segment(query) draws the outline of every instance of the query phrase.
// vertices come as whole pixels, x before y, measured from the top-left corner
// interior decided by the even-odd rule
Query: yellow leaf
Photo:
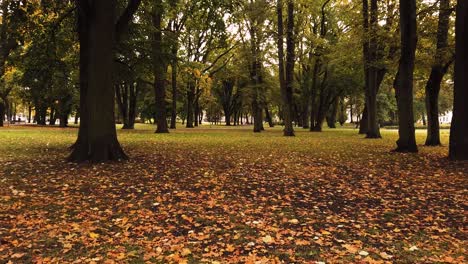
[[[92,232],[90,232],[89,235],[91,238],[95,239],[99,238],[100,235],[96,233]]]
[[[192,253],[190,249],[186,248],[184,248],[183,250],[182,248],[181,255],[182,256],[187,256],[191,254]]]
[[[292,219],[288,221],[289,223],[294,224],[298,224],[299,222],[299,220],[297,219]]]
[[[229,243],[226,247],[226,251],[228,252],[232,252],[236,250],[234,249],[236,249],[234,245],[230,244]]]
[[[274,238],[269,235],[268,235],[262,238],[262,240],[263,242],[269,244],[274,242]]]
[[[122,253],[117,254],[116,258],[119,260],[122,260],[126,258],[126,257],[125,253],[121,252]]]

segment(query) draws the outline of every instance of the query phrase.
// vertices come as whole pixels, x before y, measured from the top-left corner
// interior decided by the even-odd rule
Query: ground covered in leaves
[[[42,128],[22,126],[0,128],[0,263],[289,263],[466,263],[467,234],[466,223],[468,164],[446,160],[447,147],[420,147],[420,154],[404,154],[390,153],[397,136],[396,131],[383,130],[383,140],[366,140],[352,129],[328,130],[320,134],[299,130],[295,138],[283,138],[279,127],[256,135],[247,128],[205,127],[191,130],[179,129],[169,134],[155,135],[151,126],[140,126],[136,131],[119,131],[119,139],[131,159],[123,163],[100,164],[74,164],[65,162],[69,147],[76,138],[77,129]],[[418,131],[418,142],[424,142],[424,131]],[[444,131],[442,137],[447,146],[448,131]]]

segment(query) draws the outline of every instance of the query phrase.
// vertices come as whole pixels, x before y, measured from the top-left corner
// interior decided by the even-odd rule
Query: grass
[[[417,262],[464,263],[466,256],[465,207],[468,166],[462,162],[450,162],[447,158],[448,130],[441,130],[442,147],[419,146],[420,154],[391,153],[397,138],[397,130],[382,129],[383,139],[368,140],[351,128],[326,129],[320,134],[297,129],[295,138],[283,137],[280,126],[255,135],[250,127],[203,126],[193,129],[180,128],[168,134],[155,134],[152,125],[137,124],[136,130],[119,130],[119,140],[131,159],[120,163],[98,164],[74,164],[65,162],[69,146],[76,140],[77,129],[24,126],[0,127],[0,262],[97,262],[112,261],[134,263],[181,263],[244,262],[255,261],[295,263],[321,261],[341,263],[384,262],[402,263]],[[425,130],[416,130],[417,142],[423,144],[425,137]],[[369,252],[367,258],[349,248]],[[264,242],[267,234],[274,239]]]

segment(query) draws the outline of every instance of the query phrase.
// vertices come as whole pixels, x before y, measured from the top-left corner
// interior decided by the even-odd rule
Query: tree
[[[363,0],[364,33],[365,35],[364,48],[365,78],[366,76],[365,84],[366,90],[365,88],[366,104],[365,112],[367,115],[367,125],[366,138],[381,138],[377,116],[377,96],[381,80],[379,80],[379,72],[377,67],[378,55],[377,30],[378,24],[378,0],[370,0],[371,5],[370,12],[370,18],[369,20],[368,4],[368,0]]]
[[[468,97],[468,18],[468,2],[464,0],[457,0],[456,19],[456,49],[454,89],[454,101],[453,116],[451,125],[450,136],[449,157],[453,160],[468,160],[468,105],[466,101]]]
[[[286,65],[284,65],[283,35],[284,30],[283,27],[283,4],[281,0],[277,0],[278,34],[278,50],[279,72],[279,80],[282,99],[284,128],[284,136],[294,136],[293,121],[293,93],[294,59],[294,19],[294,1],[288,0],[287,5],[287,11],[288,15],[287,22],[287,48]]]
[[[427,136],[425,144],[427,146],[437,146],[441,144],[440,139],[439,116],[439,95],[443,78],[452,62],[453,58],[448,49],[448,37],[450,22],[450,16],[451,12],[450,5],[450,0],[440,0],[439,5],[439,13],[437,33],[436,54],[435,52],[434,60],[429,78],[425,87],[425,98],[427,118]]]
[[[2,127],[6,110],[8,113],[8,96],[12,89],[11,85],[6,87],[4,77],[7,71],[8,63],[11,58],[11,56],[14,52],[22,43],[25,35],[21,33],[27,29],[27,21],[29,16],[28,12],[33,11],[32,7],[34,4],[27,1],[20,1],[4,0],[0,2],[0,10],[1,14],[0,27],[0,127]]]
[[[395,151],[400,152],[417,152],[418,150],[416,143],[415,132],[413,106],[413,80],[415,55],[417,40],[416,6],[416,0],[400,0],[400,20],[401,42],[401,52],[398,72],[396,78],[395,89],[398,109],[399,137]]]
[[[80,99],[81,121],[77,141],[72,147],[72,152],[69,157],[69,161],[81,162],[85,161],[100,162],[112,160],[119,160],[128,158],[122,149],[117,139],[114,112],[114,99],[113,70],[109,65],[113,65],[115,41],[127,30],[129,24],[141,1],[137,0],[131,0],[115,24],[116,0],[106,0],[89,2],[85,0],[78,0],[77,4],[78,14],[78,31],[80,46]]]
[[[154,76],[155,106],[156,104],[156,120],[157,126],[156,133],[169,133],[167,122],[166,103],[166,82],[167,66],[168,64],[164,55],[162,35],[162,27],[161,25],[164,11],[162,0],[158,0],[154,2],[152,14],[153,30],[154,30],[153,34],[152,47],[153,51],[152,55]]]

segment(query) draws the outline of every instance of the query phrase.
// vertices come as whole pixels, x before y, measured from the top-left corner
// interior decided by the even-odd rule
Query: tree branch
[[[129,27],[130,20],[132,20],[134,14],[138,9],[139,5],[141,4],[142,0],[129,0],[128,4],[121,16],[118,19],[115,28],[115,34],[116,40],[119,40],[123,33],[128,30],[128,25]]]

